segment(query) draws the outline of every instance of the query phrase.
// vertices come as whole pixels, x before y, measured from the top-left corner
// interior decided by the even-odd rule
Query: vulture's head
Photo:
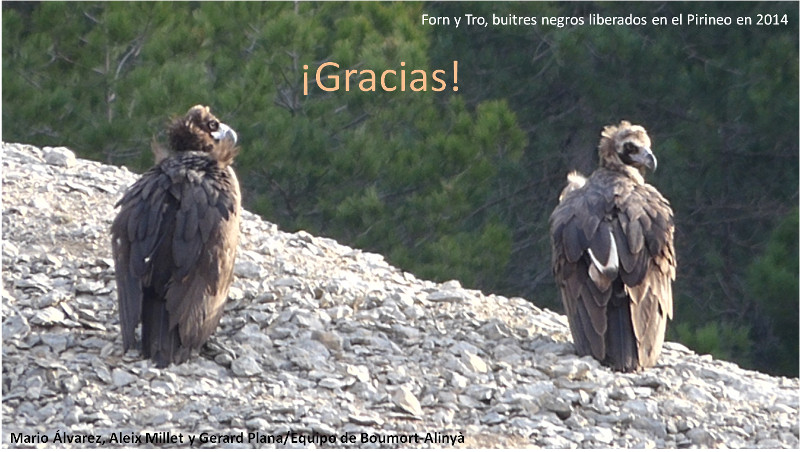
[[[238,138],[236,132],[213,115],[207,106],[197,105],[189,109],[184,116],[173,121],[169,128],[169,138],[170,148],[174,151],[200,151],[209,152],[222,141],[228,140],[235,144]]]
[[[201,105],[196,105],[188,110],[184,116],[175,119],[169,124],[167,132],[168,136],[169,150],[164,150],[153,147],[157,162],[174,152],[200,151],[212,154],[217,160],[226,165],[231,161],[237,152],[236,145],[238,137],[235,131],[212,114],[209,107]]]
[[[623,169],[633,167],[643,176],[647,170],[655,171],[657,166],[657,160],[651,149],[651,142],[644,128],[639,125],[633,125],[629,122],[622,120],[619,125],[612,125],[606,126],[601,134],[601,138],[598,150],[601,165],[611,169]]]

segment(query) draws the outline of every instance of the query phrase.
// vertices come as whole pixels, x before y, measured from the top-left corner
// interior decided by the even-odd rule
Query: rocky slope
[[[132,351],[123,355],[116,310],[116,293],[108,232],[120,193],[138,177],[125,169],[75,159],[68,150],[3,143],[2,154],[3,447],[96,447],[137,446],[138,442],[170,446],[459,447],[798,447],[798,380],[772,377],[696,354],[678,344],[667,343],[658,367],[636,374],[611,373],[592,359],[575,357],[565,318],[522,299],[481,294],[452,281],[441,285],[421,280],[386,263],[382,257],[301,232],[290,234],[252,214],[245,213],[235,281],[222,323],[202,353],[184,364],[158,371]]]

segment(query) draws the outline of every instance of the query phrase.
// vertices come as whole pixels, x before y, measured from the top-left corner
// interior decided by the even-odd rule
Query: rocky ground
[[[147,445],[182,447],[518,447],[597,448],[620,447],[798,447],[798,380],[768,376],[697,354],[676,343],[667,343],[658,367],[635,374],[614,373],[600,366],[594,359],[575,357],[565,318],[520,298],[506,298],[463,288],[455,280],[441,285],[421,280],[386,263],[382,257],[301,232],[290,234],[250,213],[245,212],[235,280],[221,325],[202,353],[188,362],[159,371],[132,351],[123,355],[116,309],[116,293],[108,230],[116,211],[112,205],[138,176],[125,169],[74,158],[67,149],[2,144],[2,290],[3,447],[109,447]]]

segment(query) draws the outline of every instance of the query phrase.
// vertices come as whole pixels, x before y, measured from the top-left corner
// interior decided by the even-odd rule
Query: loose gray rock
[[[13,315],[4,319],[2,330],[2,336],[4,342],[14,338],[21,338],[27,335],[31,330],[27,320],[23,317],[19,315]]]
[[[432,293],[427,296],[427,301],[440,302],[456,302],[466,299],[467,295],[460,291],[452,290],[440,290]]]
[[[405,387],[401,387],[393,394],[392,399],[396,405],[398,407],[404,411],[414,416],[422,416],[423,412],[419,401],[416,396]]]
[[[75,166],[77,162],[74,152],[65,147],[43,147],[45,161],[49,164],[69,168]]]
[[[346,365],[346,373],[354,377],[361,382],[366,383],[370,381],[370,377],[369,368],[363,365]]]
[[[238,376],[242,376],[246,377],[251,376],[258,374],[261,370],[261,368],[254,357],[248,355],[236,359],[231,362],[231,369],[234,374]]]
[[[706,448],[710,448],[716,445],[716,441],[713,435],[708,431],[702,428],[692,428],[685,433],[686,437],[691,441],[692,445],[699,447]]]
[[[145,426],[161,426],[165,424],[173,418],[172,412],[164,408],[152,407],[145,407],[139,411],[136,417],[138,423]]]
[[[136,376],[126,371],[119,369],[114,369],[111,374],[113,386],[119,387],[126,386],[138,380]]]
[[[477,355],[465,350],[461,353],[464,359],[464,362],[468,369],[473,372],[484,373],[488,371],[488,367],[486,363]]]
[[[65,315],[62,309],[54,306],[50,306],[38,311],[34,314],[30,321],[32,324],[40,326],[52,326],[58,324],[63,323],[65,319]]]

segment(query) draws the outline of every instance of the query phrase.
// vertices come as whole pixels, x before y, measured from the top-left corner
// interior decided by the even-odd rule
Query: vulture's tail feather
[[[633,330],[630,308],[630,299],[623,290],[615,290],[607,307],[606,353],[605,362],[615,370],[628,372],[638,369],[638,355],[636,337]]]
[[[168,313],[166,307],[166,301],[155,295],[146,293],[143,301],[142,330],[142,353],[147,358],[151,358],[159,368],[167,367],[170,363],[175,362],[175,357],[181,346],[177,327],[170,331]]]

